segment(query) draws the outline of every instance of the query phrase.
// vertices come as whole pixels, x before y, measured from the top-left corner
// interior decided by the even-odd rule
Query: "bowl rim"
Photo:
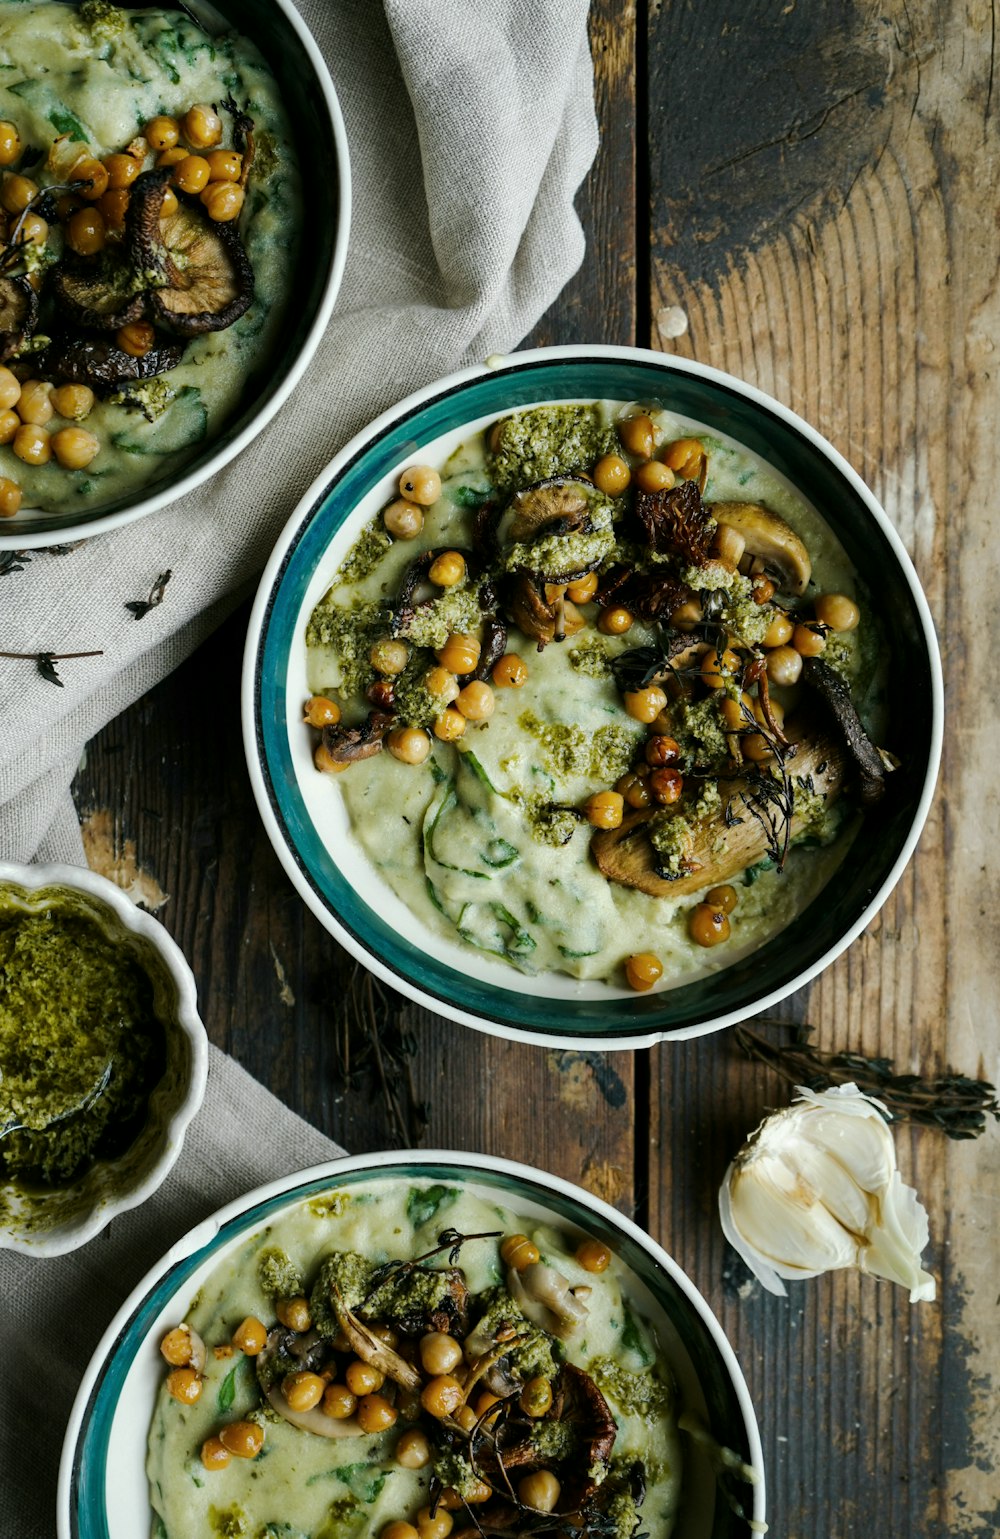
[[[369,1170],[374,1180],[385,1167],[407,1164],[456,1167],[467,1172],[465,1179],[474,1184],[478,1172],[488,1171],[550,1190],[592,1212],[611,1229],[622,1233],[659,1265],[691,1305],[720,1356],[736,1395],[750,1454],[750,1465],[757,1479],[748,1487],[752,1495],[752,1520],[764,1524],[766,1500],[766,1476],[760,1432],[750,1392],[734,1350],[710,1305],[680,1264],[645,1230],[596,1195],[564,1178],[519,1161],[464,1150],[381,1150],[366,1154],[341,1156],[272,1180],[230,1201],[191,1229],[162,1255],[133,1289],[104,1332],[81,1379],[64,1435],[57,1482],[57,1539],[77,1539],[71,1518],[75,1453],[107,1362],[123,1339],[130,1321],[158,1284],[177,1265],[195,1256],[215,1241],[224,1227],[262,1204],[315,1182],[334,1180],[344,1172]]]
[[[151,914],[137,906],[119,886],[88,868],[56,864],[22,865],[0,861],[0,887],[18,886],[30,893],[49,887],[62,887],[87,894],[111,911],[121,927],[149,942],[164,963],[177,989],[177,1007],[172,1023],[188,1041],[191,1062],[185,1093],[167,1123],[161,1154],[138,1183],[119,1197],[102,1197],[68,1227],[28,1238],[0,1225],[0,1247],[38,1258],[49,1258],[73,1252],[97,1236],[113,1218],[141,1204],[160,1187],[180,1155],[186,1131],[204,1100],[208,1069],[208,1037],[198,1011],[196,981],[185,956],[165,927]]]
[[[198,469],[185,474],[166,488],[127,507],[97,517],[81,525],[68,523],[49,530],[19,533],[16,526],[0,530],[0,549],[39,549],[84,540],[127,525],[174,502],[215,476],[252,442],[273,419],[302,378],[327,327],[340,288],[347,259],[352,209],[352,187],[349,147],[342,109],[328,66],[306,23],[290,0],[268,0],[295,33],[310,62],[331,127],[336,162],[337,220],[330,263],[317,311],[298,354],[277,389],[238,434],[214,454]]]
[[[944,691],[940,651],[930,609],[911,558],[893,524],[868,486],[835,447],[802,417],[762,390],[710,365],[648,349],[606,344],[575,343],[525,350],[459,369],[420,388],[380,414],[337,453],[301,497],[277,539],[260,580],[248,624],[241,685],[241,709],[244,745],[252,789],[266,832],[284,870],[309,909],[348,952],[390,987],[435,1013],[493,1036],[545,1046],[596,1051],[644,1049],[662,1041],[684,1041],[712,1033],[768,1010],[810,982],[835,961],[869,925],[895,887],[912,856],[928,816],[937,781],[943,741]],[[558,361],[614,361],[650,365],[665,372],[700,378],[747,401],[751,407],[772,415],[797,434],[846,481],[886,539],[910,593],[925,648],[930,686],[930,731],[926,768],[910,827],[887,874],[850,926],[817,958],[748,1006],[731,1008],[691,1025],[620,1032],[612,1036],[548,1032],[481,1016],[419,986],[365,947],[327,906],[307,878],[274,811],[263,761],[258,681],[267,615],[297,537],[320,511],[323,498],[341,474],[385,434],[435,398],[457,392],[490,374],[514,375]]]

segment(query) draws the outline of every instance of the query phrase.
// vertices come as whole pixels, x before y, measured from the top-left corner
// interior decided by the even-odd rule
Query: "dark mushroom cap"
[[[136,289],[135,273],[122,251],[107,249],[96,256],[85,257],[70,253],[52,270],[49,287],[65,320],[73,325],[91,329],[114,331],[141,318],[145,309],[145,295]]]
[[[254,298],[254,272],[235,227],[231,223],[211,221],[201,204],[180,194],[176,211],[163,217],[162,206],[170,176],[169,169],[144,172],[132,186],[126,229],[126,245],[135,268],[150,280],[144,303],[155,321],[179,336],[190,337],[227,328],[246,312]]]
[[[14,276],[6,275],[0,276],[0,363],[6,362],[34,332],[38,317],[38,297],[27,277],[20,275]]]
[[[163,343],[154,347],[141,357],[134,357],[126,353],[105,335],[66,335],[54,339],[37,358],[37,368],[43,377],[57,383],[87,384],[98,393],[105,393],[122,385],[152,378],[176,367],[183,357],[184,343]]]
[[[858,792],[862,805],[869,806],[879,801],[885,790],[885,767],[879,751],[867,736],[851,697],[849,687],[839,674],[819,657],[804,658],[803,677],[806,684],[817,693],[833,718],[858,776]]]
[[[341,723],[323,728],[322,735],[323,745],[332,758],[339,763],[350,763],[374,756],[382,750],[382,739],[393,723],[393,717],[389,713],[373,710],[359,727],[348,727]]]

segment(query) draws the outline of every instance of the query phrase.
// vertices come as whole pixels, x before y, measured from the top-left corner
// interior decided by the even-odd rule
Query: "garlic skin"
[[[784,1279],[801,1279],[849,1267],[907,1286],[911,1303],[935,1299],[936,1282],[920,1265],[921,1253],[928,1241],[928,1218],[913,1189],[904,1184],[897,1169],[892,1135],[880,1112],[881,1103],[848,1084],[817,1093],[797,1086],[795,1103],[763,1121],[730,1165],[719,1193],[721,1224],[726,1237],[768,1291],[785,1296]]]

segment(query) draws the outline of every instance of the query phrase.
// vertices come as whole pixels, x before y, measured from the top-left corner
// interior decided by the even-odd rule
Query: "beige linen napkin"
[[[180,1159],[162,1188],[143,1205],[113,1220],[108,1228],[78,1252],[45,1261],[9,1251],[0,1251],[0,1535],[5,1539],[50,1539],[55,1532],[56,1483],[64,1431],[82,1373],[113,1315],[148,1269],[189,1229],[233,1198],[281,1176],[344,1154],[343,1150],[284,1106],[229,1057],[211,1047],[207,1099],[188,1132]]]
[[[80,651],[103,647],[105,656],[63,664],[63,689],[42,680],[30,662],[0,661],[0,858],[83,859],[67,791],[88,737],[151,687],[196,647],[248,589],[301,493],[346,439],[393,401],[457,366],[511,350],[544,312],[583,259],[583,236],[571,202],[597,147],[584,0],[301,0],[300,8],[329,64],[344,111],[353,167],[354,219],[348,264],[336,311],[311,368],[275,420],[236,462],[182,502],[65,554],[36,554],[19,570],[0,575],[0,651]],[[144,596],[167,567],[174,572],[162,604],[137,622],[123,606]]]

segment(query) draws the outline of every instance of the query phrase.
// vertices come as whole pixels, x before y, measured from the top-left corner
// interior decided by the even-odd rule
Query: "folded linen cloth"
[[[149,1268],[189,1229],[229,1201],[273,1179],[342,1155],[344,1151],[282,1104],[223,1052],[211,1047],[207,1099],[188,1132],[180,1159],[161,1189],[143,1205],[112,1220],[108,1228],[83,1248],[66,1256],[47,1260],[7,1251],[0,1252],[0,1362],[4,1379],[0,1404],[0,1535],[21,1539],[50,1539],[55,1531],[56,1486],[63,1435],[82,1373],[114,1314]]]
[[[571,202],[597,147],[584,0],[300,0],[300,8],[329,65],[344,112],[352,160],[354,215],[348,264],[334,315],[308,373],[272,423],[227,469],[178,503],[113,533],[91,539],[65,554],[33,553],[21,568],[0,574],[0,652],[103,650],[103,656],[61,663],[62,690],[43,680],[30,661],[0,661],[0,859],[83,860],[68,790],[87,739],[182,661],[245,594],[300,495],[341,445],[385,407],[446,371],[512,349],[547,308],[583,259],[583,236]],[[127,610],[168,567],[173,575],[161,605],[137,621]]]

